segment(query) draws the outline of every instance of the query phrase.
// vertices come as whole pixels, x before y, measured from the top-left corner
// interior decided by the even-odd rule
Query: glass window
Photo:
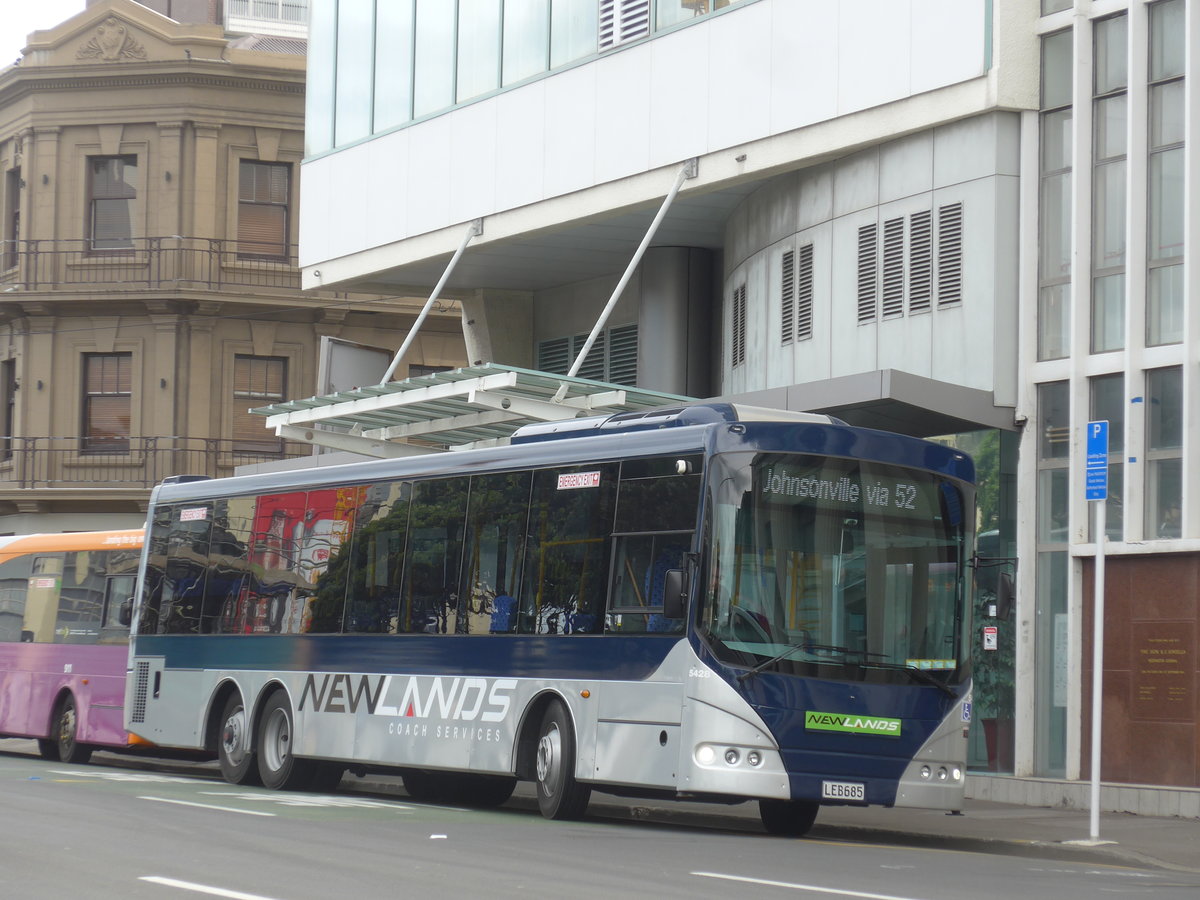
[[[1184,322],[1183,285],[1183,265],[1168,266],[1152,268],[1149,273],[1147,324],[1147,344],[1152,346],[1182,342]]]
[[[1068,591],[1069,557],[1065,550],[1038,553],[1037,566],[1035,654],[1036,676],[1032,682],[1036,687],[1036,717],[1034,730],[1034,772],[1043,777],[1061,777],[1065,774],[1068,690],[1069,640],[1067,599]]]
[[[501,0],[459,0],[456,102],[461,102],[496,89],[499,85],[501,36]]]
[[[1127,16],[1121,15],[1097,21],[1094,26],[1094,93],[1099,95],[1123,89],[1127,86],[1127,44]]]
[[[521,573],[532,476],[529,471],[473,477],[468,512],[463,584],[456,620],[457,633],[508,633],[515,630],[517,619],[515,598],[520,592]]]
[[[1064,358],[1069,355],[1070,343],[1071,304],[1070,283],[1062,283],[1041,288],[1039,294],[1038,327],[1038,359],[1043,360]]]
[[[1041,0],[1041,15],[1046,15],[1063,10],[1071,8],[1073,4],[1073,0]]]
[[[1153,81],[1183,75],[1185,70],[1185,0],[1167,0],[1150,5],[1150,80]]]
[[[306,108],[304,127],[305,153],[311,157],[334,147],[333,136],[334,100],[337,42],[337,6],[332,3],[316,3],[311,13],[307,42],[307,72],[305,88]]]
[[[89,214],[88,231],[91,250],[118,250],[133,249],[137,193],[139,183],[137,156],[114,156],[89,157]]]
[[[668,570],[684,568],[687,553],[691,548],[692,531],[681,533],[622,535],[615,538],[611,599],[606,619],[606,631],[613,633],[682,633],[683,619],[667,619],[662,614],[665,577]]]
[[[601,632],[603,623],[605,586],[608,582],[611,536],[616,495],[618,463],[603,463],[571,468],[539,470],[534,475],[523,580],[519,606],[519,632],[543,634],[585,634]]]
[[[238,242],[238,258],[287,258],[290,254],[289,230],[290,226],[289,205],[291,177],[290,164],[241,160],[239,167]]]
[[[1183,257],[1184,228],[1184,148],[1180,148],[1151,154],[1149,162],[1150,191],[1149,196],[1149,224],[1150,260],[1159,260]]]
[[[413,0],[389,0],[376,5],[373,131],[380,132],[409,121],[412,116],[411,104],[412,98],[414,16]]]
[[[354,519],[352,543],[348,558],[342,552],[328,568],[326,580],[318,582],[312,625],[312,631],[335,631],[342,620],[343,604],[345,609],[343,630],[348,633],[380,633],[421,630],[406,619],[397,619],[401,604],[405,552],[409,523],[411,484],[402,482],[372,484],[362,488],[361,502]],[[344,583],[339,573],[344,565],[347,570]]]
[[[1124,389],[1124,375],[1119,373],[1090,378],[1091,401],[1089,421],[1109,421],[1109,433],[1108,493],[1106,503],[1106,534],[1110,540],[1119,541],[1123,535],[1123,497],[1125,404]],[[1093,533],[1091,539],[1096,539]]]
[[[1045,468],[1038,472],[1038,514],[1037,539],[1039,544],[1055,544],[1068,542],[1069,490],[1068,469],[1064,466],[1056,468]]]
[[[1041,189],[1041,227],[1040,266],[1043,279],[1059,278],[1070,274],[1071,260],[1071,216],[1070,211],[1071,189],[1071,174],[1067,173],[1043,178]]]
[[[419,483],[413,486],[403,591],[398,631],[442,634],[467,632],[469,617],[466,613],[466,600],[460,578],[463,553],[464,521],[469,490],[469,478],[460,477]]]
[[[1177,80],[1150,87],[1150,149],[1153,150],[1183,142],[1185,138],[1185,93],[1183,80]]]
[[[1123,266],[1125,261],[1126,210],[1125,185],[1125,164],[1123,160],[1096,167],[1093,185],[1093,249],[1094,255],[1093,264],[1097,270]]]
[[[1039,422],[1039,460],[1068,459],[1070,444],[1069,383],[1062,381],[1039,385],[1038,390]]]
[[[84,386],[83,391],[82,451],[90,453],[128,453],[130,448],[132,379],[132,353],[85,354],[83,358]]]
[[[1070,29],[1045,36],[1042,40],[1042,61],[1041,108],[1045,110],[1071,105],[1072,100],[1072,63],[1073,59],[1072,34]]]
[[[234,358],[232,413],[232,435],[234,452],[275,453],[281,450],[281,441],[266,429],[263,417],[248,412],[248,408],[259,407],[284,401],[287,380],[287,359],[278,357],[262,357],[237,354]]]
[[[373,12],[374,0],[338,0],[335,117],[335,142],[340,145],[368,136],[371,132],[373,54],[372,47]]]
[[[261,573],[251,563],[251,554],[254,548],[255,497],[243,496],[214,501],[213,522],[210,537],[207,579],[200,627],[203,633],[241,634],[246,630],[246,609],[261,589]]]
[[[1181,535],[1181,514],[1180,503],[1182,484],[1183,404],[1182,367],[1171,367],[1147,371],[1147,434],[1146,534],[1150,537],[1172,537]]]
[[[505,0],[504,7],[503,42],[503,71],[502,84],[507,85],[547,70],[548,64],[550,17],[550,0]]]
[[[551,0],[550,39],[550,64],[552,68],[595,54],[598,48],[599,24],[599,4],[594,0]]]
[[[340,630],[333,613],[340,608],[339,598],[345,595],[351,546],[350,537],[355,515],[365,497],[366,487],[327,487],[308,492],[302,518],[290,525],[292,530],[294,562],[291,568],[292,578],[280,621],[280,632],[293,634]]]
[[[4,218],[0,226],[0,238],[4,239],[4,247],[1,264],[5,269],[17,266],[20,236],[20,199],[21,171],[18,167],[7,171],[5,181]]]
[[[451,106],[454,101],[455,52],[455,3],[418,3],[416,17],[413,114],[420,117]]]
[[[166,528],[165,563],[157,628],[158,634],[192,634],[200,631],[200,622],[204,599],[213,513],[213,503],[197,501],[183,504],[173,510]]]
[[[623,533],[694,530],[696,523],[700,491],[702,458],[697,456],[626,460],[622,465],[616,515],[615,531]]]
[[[1125,276],[1120,274],[1095,278],[1093,285],[1092,333],[1092,352],[1097,353],[1118,350],[1124,346],[1125,308]]]

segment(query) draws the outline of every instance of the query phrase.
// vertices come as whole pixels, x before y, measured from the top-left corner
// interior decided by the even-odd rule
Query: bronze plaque
[[[1131,718],[1135,720],[1161,720],[1181,722],[1193,722],[1195,706],[1196,662],[1192,622],[1135,622],[1131,624],[1132,652],[1132,691]]]

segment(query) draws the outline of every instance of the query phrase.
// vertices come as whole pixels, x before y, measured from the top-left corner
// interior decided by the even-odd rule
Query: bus
[[[142,529],[0,537],[0,737],[35,739],[43,758],[76,764],[86,762],[95,748],[123,749],[129,745],[122,714],[127,668],[129,625],[143,541]]]
[[[550,819],[579,818],[593,790],[622,796],[758,803],[763,825],[772,833],[804,834],[823,803],[960,809],[970,710],[968,574],[974,527],[974,465],[967,455],[936,443],[846,425],[829,417],[701,402],[676,408],[525,426],[504,446],[292,471],[160,484],[151,497],[131,647],[125,727],[156,746],[214,752],[229,783],[326,790],[350,772],[393,770],[413,797],[485,805],[504,803],[520,780],[535,782],[539,810]]]

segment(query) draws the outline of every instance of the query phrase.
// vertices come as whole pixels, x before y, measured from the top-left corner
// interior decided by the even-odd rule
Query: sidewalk
[[[901,844],[1089,863],[1200,872],[1200,820],[1102,813],[1099,828],[1100,845],[1088,846],[1090,819],[1087,810],[1037,808],[967,799],[962,816],[933,810],[868,807],[822,807],[810,836],[817,839]],[[628,800],[594,792],[588,811],[589,817],[725,828],[737,831],[762,832],[755,802],[731,806],[680,802]],[[344,777],[340,789],[367,793],[404,794],[398,777],[369,774],[366,778]],[[521,783],[508,805],[537,808],[532,785]]]

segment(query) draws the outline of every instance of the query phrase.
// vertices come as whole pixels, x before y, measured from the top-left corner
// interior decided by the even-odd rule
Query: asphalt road
[[[0,897],[177,900],[209,896],[247,900],[310,900],[449,896],[495,898],[522,897],[844,897],[877,900],[948,900],[1022,897],[1067,900],[1107,896],[1200,897],[1200,876],[868,843],[787,839],[685,822],[668,825],[594,818],[575,823],[548,822],[522,804],[484,812],[414,803],[401,798],[342,792],[320,796],[231,787],[207,772],[182,773],[177,766],[66,766],[22,752],[4,752],[8,741],[0,744]]]

